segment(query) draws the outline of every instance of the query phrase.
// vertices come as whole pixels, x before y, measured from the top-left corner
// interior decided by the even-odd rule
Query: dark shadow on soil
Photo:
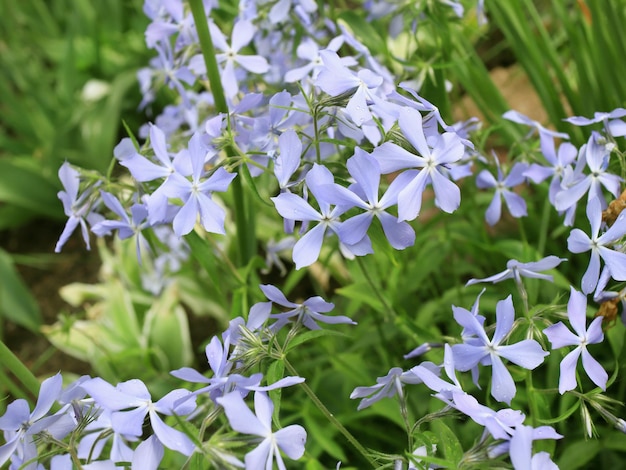
[[[0,246],[12,255],[18,255],[18,259],[23,261],[15,266],[38,303],[45,324],[51,324],[55,322],[59,313],[71,311],[71,307],[59,296],[59,288],[74,282],[91,283],[97,281],[100,262],[97,251],[88,251],[78,231],[71,236],[61,253],[55,255],[54,248],[56,242],[64,227],[64,223],[47,220],[37,220],[19,228],[0,232]],[[52,346],[43,335],[35,333],[4,320],[4,342],[24,363],[37,376],[45,377],[60,371],[81,374],[89,373],[90,369],[88,364],[62,353]]]

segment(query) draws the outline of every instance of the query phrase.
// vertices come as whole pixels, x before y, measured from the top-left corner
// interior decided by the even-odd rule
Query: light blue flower
[[[503,358],[526,369],[533,370],[541,364],[549,353],[543,350],[536,340],[527,339],[511,345],[502,344],[509,334],[513,325],[515,314],[512,300],[510,296],[496,304],[496,326],[492,339],[488,338],[484,328],[475,315],[464,309],[458,308],[454,310],[454,318],[468,333],[472,333],[476,336],[465,336],[464,343],[452,346],[456,368],[460,371],[468,371],[480,364],[492,366],[492,381],[491,394],[496,400],[510,404],[511,400],[515,395],[516,389],[512,376],[502,361]]]
[[[566,355],[560,365],[559,392],[562,394],[576,387],[576,367],[580,356],[582,356],[583,367],[588,376],[597,386],[605,391],[608,378],[608,374],[600,364],[590,354],[587,349],[587,345],[601,343],[604,338],[602,327],[603,317],[596,317],[588,327],[586,327],[586,312],[587,300],[586,296],[572,288],[567,309],[569,321],[576,334],[572,333],[561,321],[543,330],[555,350],[566,346],[576,346],[576,348]]]
[[[298,460],[304,453],[307,434],[304,428],[299,425],[289,425],[273,433],[271,424],[274,405],[264,392],[255,392],[254,398],[255,406],[255,414],[250,410],[238,392],[232,392],[218,399],[218,403],[223,407],[230,424],[235,431],[260,437],[261,441],[255,449],[247,453],[245,457],[245,467],[249,470],[272,469],[274,460],[280,470],[286,470],[281,451],[291,459]]]
[[[626,281],[626,254],[607,247],[626,235],[626,213],[622,212],[611,227],[599,237],[599,233],[602,223],[602,212],[600,201],[594,197],[587,206],[587,214],[591,227],[591,237],[578,228],[572,230],[568,239],[568,250],[573,253],[580,253],[591,251],[590,263],[582,279],[582,293],[587,294],[593,292],[597,285],[600,275],[600,258],[604,261],[613,279],[620,281]]]

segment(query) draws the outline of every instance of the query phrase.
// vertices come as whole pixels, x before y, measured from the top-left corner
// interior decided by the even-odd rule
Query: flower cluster
[[[577,149],[566,133],[553,131],[513,110],[502,117],[533,129],[520,145],[525,149],[512,163],[494,151],[489,159],[473,137],[481,128],[475,119],[449,124],[438,108],[420,95],[423,81],[401,82],[395,71],[398,66],[420,75],[393,53],[377,54],[346,15],[336,15],[331,6],[309,0],[243,1],[229,12],[210,0],[145,0],[144,10],[150,20],[145,41],[156,57],[138,75],[142,96],[141,109],[151,110],[163,88],[176,99],[138,133],[120,141],[113,156],[124,176],[98,175],[64,163],[58,171],[64,189],[58,193],[68,220],[54,250],[59,252],[77,227],[89,249],[91,234],[133,240],[145,291],[157,294],[192,260],[205,269],[195,277],[229,298],[230,309],[213,309],[228,329],[203,343],[209,371],[195,370],[189,362],[170,373],[187,385],[153,396],[150,385],[136,378],[115,384],[98,377],[82,377],[63,389],[60,374],[44,381],[33,412],[22,398],[10,403],[0,421],[6,443],[0,446],[0,466],[10,461],[13,468],[38,468],[38,459],[56,468],[113,468],[124,465],[149,469],[202,457],[215,467],[287,468],[283,458],[302,459],[308,434],[299,423],[280,427],[282,389],[297,384],[371,465],[380,464],[321,402],[287,358],[300,345],[331,334],[326,326],[374,324],[382,339],[392,326],[402,326],[426,342],[404,357],[430,356],[408,368],[393,366],[371,386],[356,386],[349,398],[361,400],[356,409],[372,412],[383,398],[397,397],[410,444],[403,461],[423,468],[440,463],[437,447],[421,429],[428,416],[411,423],[409,389],[445,403],[438,417],[462,413],[484,431],[466,458],[509,459],[514,468],[555,468],[551,454],[531,451],[535,440],[562,438],[563,429],[537,424],[558,421],[539,408],[534,373],[560,364],[560,377],[550,376],[541,392],[558,400],[564,393],[576,398],[587,424],[587,404],[622,431],[624,422],[605,409],[603,392],[611,385],[604,360],[594,358],[588,348],[605,340],[600,316],[587,325],[587,294],[597,299],[626,297],[610,291],[613,281],[626,281],[626,215],[608,203],[619,196],[623,182],[610,165],[617,138],[626,135],[625,109],[567,120],[572,126],[602,125]],[[464,238],[486,252],[498,251],[486,237],[508,225],[519,225],[525,244],[508,246],[505,271],[481,273],[479,257],[458,257],[457,275],[473,297],[473,284],[513,279],[519,297],[478,295],[471,309],[452,305],[451,331],[428,329],[396,312],[374,278],[394,291],[396,257],[456,240],[448,223],[468,205],[466,216],[479,221],[484,237]],[[560,272],[581,260],[543,254],[549,229],[540,227],[540,249],[531,252],[522,221],[507,220],[502,204],[516,220],[533,214],[525,196],[534,191],[545,196],[545,221],[551,205],[567,227],[574,226],[578,204],[583,199],[591,234],[576,226],[561,245],[575,255],[592,252],[579,289]],[[417,21],[436,13],[449,22],[464,16],[462,2],[443,0],[436,2],[364,2],[368,19],[389,18],[390,37],[400,37],[400,29],[419,30]],[[533,284],[570,290],[567,312],[542,306],[526,287]],[[352,300],[351,308],[334,315],[335,303],[323,299],[334,288],[329,272],[339,281],[349,279],[354,289],[338,287],[335,292]],[[430,224],[443,226],[449,240],[429,240],[422,229]],[[362,258],[375,253],[390,262],[378,273]],[[343,454],[326,437],[319,445],[334,456]],[[221,271],[231,274],[234,288],[221,290]],[[585,376],[577,373],[579,357],[587,377],[600,389],[589,392]],[[215,301],[197,293],[189,309]],[[368,318],[361,305],[369,305],[386,320]],[[290,271],[282,289],[267,282]],[[440,302],[450,302],[446,289],[437,287]],[[346,268],[357,256],[358,275]],[[528,140],[536,130],[540,142],[533,147]],[[310,284],[293,287],[309,273]],[[175,288],[187,289],[182,274]],[[477,16],[483,18],[483,3],[478,1]],[[268,262],[254,256],[260,247]],[[559,349],[573,347],[561,360]],[[254,412],[245,401],[253,395]],[[567,317],[574,333],[563,322]]]

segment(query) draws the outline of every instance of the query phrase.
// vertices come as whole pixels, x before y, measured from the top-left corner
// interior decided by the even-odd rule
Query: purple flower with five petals
[[[318,221],[319,223],[300,238],[293,247],[293,259],[296,264],[296,269],[310,265],[318,259],[327,229],[336,234],[341,222],[338,217],[345,212],[348,208],[337,206],[331,209],[331,205],[325,202],[323,196],[323,188],[334,182],[333,174],[324,166],[314,164],[312,169],[307,173],[306,180],[307,186],[316,198],[319,205],[319,211],[313,208],[305,199],[292,193],[284,192],[277,197],[271,198],[274,203],[279,214],[285,219],[307,222]],[[350,253],[357,255],[364,255],[372,252],[370,239],[366,237],[353,245],[344,244],[343,248]]]
[[[379,163],[382,173],[386,174],[406,169],[420,168],[420,171],[409,170],[411,179],[398,194],[398,221],[414,220],[420,213],[422,202],[422,195],[427,185],[431,182],[435,195],[435,203],[439,208],[448,213],[454,212],[460,206],[460,189],[449,178],[449,165],[458,161],[463,157],[465,149],[459,137],[454,133],[449,132],[425,138],[421,113],[415,109],[406,107],[399,112],[398,124],[405,137],[418,153],[412,153],[393,143],[387,142],[374,149],[372,155]]]
[[[69,218],[59,239],[55,247],[55,252],[60,252],[63,246],[76,228],[80,225],[82,237],[85,242],[87,249],[90,249],[89,235],[87,226],[87,222],[94,224],[103,218],[92,212],[94,201],[92,196],[93,192],[90,190],[79,195],[80,176],[78,171],[71,167],[69,163],[65,162],[59,169],[58,174],[65,190],[58,192],[58,197],[62,202],[65,214]]]
[[[30,412],[28,402],[24,399],[18,399],[9,404],[4,415],[0,417],[0,430],[4,431],[5,444],[0,447],[0,467],[12,457],[23,463],[31,461],[29,465],[23,467],[19,465],[10,468],[24,468],[28,470],[34,470],[37,466],[33,461],[37,456],[36,436],[40,433],[47,432],[57,439],[62,439],[73,429],[75,422],[69,414],[64,412],[65,408],[53,415],[48,415],[48,413],[59,397],[62,389],[62,379],[61,374],[56,374],[42,383],[35,408]]]
[[[177,406],[183,397],[192,393],[182,389],[173,390],[156,402],[152,402],[150,393],[142,381],[135,379],[120,383],[115,387],[99,377],[83,382],[82,388],[92,396],[97,404],[112,412],[111,421],[113,430],[118,433],[140,437],[143,433],[144,418],[149,415],[152,428],[160,442],[167,447],[190,457],[197,447],[186,434],[171,427],[164,422],[159,413],[167,415],[188,415],[196,408],[195,400],[184,400],[181,405]]]
[[[564,258],[559,258],[556,256],[551,255],[535,262],[521,263],[514,259],[507,261],[507,269],[502,272],[486,278],[480,279],[471,279],[465,284],[468,286],[483,282],[490,282],[495,283],[500,282],[506,279],[514,279],[517,284],[521,283],[521,277],[537,278],[547,280],[553,282],[553,276],[546,274],[541,274],[540,271],[552,269],[559,265],[563,261],[568,261]]]
[[[621,213],[612,226],[602,235],[598,237],[602,221],[602,211],[600,202],[594,197],[587,206],[587,216],[591,225],[591,238],[578,228],[572,230],[568,239],[568,250],[573,253],[581,253],[591,250],[591,256],[589,265],[582,279],[582,293],[589,294],[596,288],[600,274],[600,257],[604,261],[613,279],[620,281],[626,281],[626,254],[607,247],[626,235],[626,213]]]
[[[573,173],[568,179],[564,178],[563,186],[568,186],[556,194],[554,206],[559,211],[564,211],[575,205],[587,192],[588,196],[587,207],[594,198],[602,202],[602,208],[606,207],[602,190],[603,185],[616,199],[619,195],[621,178],[608,172],[610,151],[607,146],[598,142],[599,134],[593,133],[585,146],[581,149],[578,163]],[[591,172],[586,176],[582,174],[582,168],[585,163]]]
[[[601,343],[604,338],[602,327],[602,317],[596,317],[586,329],[586,313],[587,297],[572,287],[567,309],[569,321],[576,334],[572,333],[561,321],[543,330],[545,334],[551,343],[553,349],[558,349],[567,346],[576,346],[576,348],[566,355],[560,365],[559,392],[562,394],[576,387],[576,367],[580,356],[582,356],[583,367],[589,377],[598,387],[605,390],[608,377],[607,373],[597,360],[592,357],[587,349],[587,345]]]
[[[397,203],[398,193],[405,188],[411,177],[407,172],[396,177],[382,197],[378,197],[381,172],[378,162],[368,153],[357,147],[354,154],[347,162],[347,169],[356,182],[348,188],[335,184],[323,188],[323,198],[326,202],[340,206],[357,207],[366,211],[365,212],[345,220],[337,230],[338,235],[345,243],[352,244],[356,243],[365,237],[374,217],[379,219],[389,243],[396,249],[401,250],[413,245],[415,238],[415,232],[410,225],[385,211],[389,207]]]
[[[224,225],[225,213],[223,209],[211,199],[211,194],[216,191],[225,192],[236,175],[228,172],[222,167],[217,168],[209,177],[205,178],[206,149],[202,143],[200,134],[196,133],[190,140],[187,153],[192,168],[191,181],[178,173],[173,173],[168,180],[163,191],[169,197],[181,199],[184,203],[173,219],[173,228],[176,235],[180,237],[189,233],[193,228],[199,214],[201,223],[205,230],[212,233],[225,234]]]
[[[273,403],[264,392],[255,392],[254,398],[256,415],[250,410],[238,392],[232,392],[218,399],[218,403],[223,407],[231,427],[237,432],[257,436],[262,439],[258,446],[253,450],[247,453],[245,457],[245,465],[246,469],[256,470],[271,469],[275,460],[279,470],[285,470],[285,465],[280,450],[291,459],[299,459],[304,453],[307,434],[304,428],[298,425],[290,425],[273,433],[271,425],[273,410]]]
[[[502,357],[526,369],[532,370],[541,364],[549,353],[545,352],[537,341],[529,339],[510,345],[502,344],[510,332],[514,322],[515,314],[512,300],[510,296],[496,304],[496,328],[492,339],[488,338],[484,328],[475,315],[465,309],[459,308],[454,309],[454,318],[466,331],[475,335],[474,337],[465,337],[465,343],[452,346],[456,368],[460,371],[467,371],[475,367],[479,364],[492,366],[492,383],[491,394],[496,400],[510,404],[511,399],[515,396],[516,388],[512,376],[502,361]]]
[[[290,309],[286,312],[278,314],[273,314],[269,317],[278,320],[271,327],[272,331],[277,331],[292,319],[301,323],[306,327],[312,330],[321,328],[316,322],[321,322],[331,324],[347,323],[348,324],[357,324],[346,316],[328,316],[323,314],[334,310],[334,303],[326,302],[321,296],[314,296],[300,303],[296,303],[289,301],[279,289],[272,285],[260,285],[261,290],[270,301],[280,306]]]
[[[410,370],[405,372],[400,367],[392,367],[386,376],[376,378],[376,385],[370,386],[361,386],[354,389],[350,396],[351,399],[363,398],[356,409],[361,410],[384,398],[397,395],[401,400],[404,394],[404,384],[417,384],[422,383],[422,379]],[[420,366],[425,368],[438,376],[440,368],[430,362],[423,362]]]
[[[232,98],[238,93],[239,89],[237,77],[235,71],[235,66],[238,65],[248,71],[257,74],[263,74],[269,70],[269,65],[266,59],[258,55],[242,55],[238,52],[251,42],[256,31],[255,26],[249,20],[241,20],[234,24],[231,36],[231,45],[228,44],[224,35],[213,22],[209,22],[210,32],[216,48],[222,52],[216,55],[217,62],[224,65],[221,77],[225,93],[228,98]],[[196,72],[206,73],[206,68],[202,56],[195,56],[193,63],[193,67]]]
[[[526,180],[525,175],[528,165],[524,163],[516,163],[511,169],[508,175],[505,177],[500,167],[498,157],[494,156],[497,168],[497,180],[489,171],[484,170],[479,173],[476,181],[477,187],[482,189],[491,188],[495,188],[495,193],[491,202],[486,211],[485,218],[488,224],[492,226],[496,224],[501,218],[502,197],[504,199],[509,211],[513,217],[518,218],[527,215],[527,208],[526,203],[522,197],[510,190]]]

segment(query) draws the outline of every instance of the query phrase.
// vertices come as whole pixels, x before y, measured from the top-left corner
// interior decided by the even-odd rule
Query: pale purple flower
[[[260,437],[261,441],[255,449],[247,453],[245,457],[246,470],[264,470],[272,469],[275,461],[279,470],[286,470],[281,451],[291,459],[297,460],[304,454],[307,435],[305,429],[298,425],[291,425],[274,432],[272,430],[272,416],[274,407],[272,402],[264,392],[255,392],[254,398],[255,406],[255,414],[250,410],[239,393],[233,392],[218,399],[218,403],[223,407],[231,427],[238,432]]]
[[[230,46],[226,41],[226,39],[215,23],[211,22],[209,24],[211,35],[216,49],[222,51],[216,55],[217,62],[223,65],[223,69],[221,79],[225,94],[229,98],[233,98],[239,91],[238,81],[235,72],[235,66],[237,65],[252,73],[259,74],[263,74],[269,70],[269,65],[266,59],[258,55],[243,55],[238,52],[250,43],[254,36],[256,29],[252,22],[247,20],[240,20],[235,23],[232,31]],[[201,69],[204,65],[202,59],[202,65],[200,65],[198,71],[207,72]]]
[[[428,184],[432,184],[435,195],[435,203],[439,208],[448,213],[454,212],[460,206],[460,188],[449,179],[449,166],[463,158],[465,148],[456,134],[449,132],[427,138],[424,133],[422,117],[420,112],[412,108],[405,107],[399,112],[398,124],[404,136],[418,153],[412,153],[393,143],[387,142],[374,149],[372,155],[379,163],[382,173],[386,174],[406,169],[419,168],[419,171],[410,170],[412,178],[398,194],[398,217],[399,221],[414,220],[419,214],[421,209],[423,192]]]
[[[227,171],[222,167],[217,168],[207,179],[205,168],[207,151],[202,143],[200,134],[194,134],[189,143],[187,153],[192,168],[191,181],[178,173],[173,173],[168,180],[163,191],[168,197],[181,199],[184,203],[173,219],[173,228],[177,236],[187,235],[193,228],[199,214],[201,224],[206,231],[221,234],[225,234],[224,224],[225,212],[211,197],[213,192],[225,192],[236,175]]]
[[[516,426],[515,431],[509,443],[509,453],[513,466],[515,470],[558,470],[558,466],[550,459],[549,453],[543,451],[532,455],[532,441],[538,439],[559,439],[563,437],[557,433],[550,427],[545,426],[537,428],[520,424]]]
[[[203,387],[178,400],[174,405],[179,405],[190,398],[203,393],[208,393],[213,401],[231,391],[238,391],[243,397],[250,391],[266,391],[293,385],[303,382],[304,378],[296,377],[285,377],[272,384],[265,386],[259,386],[263,378],[263,373],[256,373],[248,377],[231,372],[235,364],[230,360],[230,347],[239,338],[228,331],[224,333],[224,344],[220,341],[218,337],[214,336],[205,349],[206,356],[210,367],[213,372],[213,376],[208,378],[194,369],[188,367],[184,367],[171,372],[171,375],[187,382],[203,384]]]
[[[406,172],[395,178],[383,196],[379,198],[379,189],[381,174],[379,163],[370,154],[357,147],[354,154],[347,162],[347,169],[356,182],[348,188],[335,184],[323,187],[323,198],[327,203],[348,207],[357,207],[365,211],[344,221],[337,230],[339,238],[349,244],[357,243],[365,237],[374,217],[378,218],[389,243],[396,249],[401,250],[413,245],[415,238],[415,232],[409,224],[386,212],[389,207],[396,204],[399,192],[403,190],[412,177]]]
[[[92,212],[94,204],[93,188],[79,195],[80,176],[78,171],[71,167],[69,163],[66,162],[59,168],[58,175],[65,189],[57,194],[63,205],[64,212],[68,219],[62,233],[59,238],[55,247],[55,252],[60,252],[63,246],[76,228],[80,225],[82,236],[88,250],[90,249],[90,244],[87,223],[93,224],[102,219],[102,217]]]
[[[497,180],[489,171],[484,170],[479,173],[476,181],[477,187],[482,189],[491,188],[495,188],[495,193],[491,202],[486,211],[485,218],[488,224],[492,226],[496,224],[501,218],[502,197],[503,198],[512,216],[516,218],[522,217],[527,215],[527,208],[525,200],[510,189],[525,182],[525,173],[528,167],[527,164],[519,162],[514,165],[507,176],[504,175],[500,167],[498,157],[494,156],[497,168]]]
[[[369,109],[369,104],[373,102],[376,89],[382,85],[383,81],[382,77],[368,69],[361,69],[356,73],[346,67],[339,57],[336,52],[327,49],[319,52],[324,66],[315,80],[315,84],[331,96],[336,96],[354,90],[346,106],[346,112],[357,126],[361,126],[372,119],[372,115]]]
[[[497,400],[509,404],[516,392],[515,384],[511,375],[501,358],[504,358],[517,365],[526,369],[533,370],[541,364],[549,353],[545,352],[537,341],[529,339],[510,345],[502,344],[510,332],[514,322],[515,314],[511,295],[496,304],[496,327],[492,339],[488,338],[484,328],[472,313],[464,309],[454,309],[455,320],[468,331],[476,335],[475,337],[466,337],[463,344],[452,345],[456,369],[460,371],[467,371],[475,367],[479,364],[492,366],[492,381],[491,394]]]
[[[587,214],[591,227],[591,237],[578,228],[572,230],[568,239],[568,250],[573,253],[582,253],[591,250],[590,263],[582,279],[582,291],[586,294],[593,292],[597,285],[600,274],[600,258],[604,261],[613,279],[626,282],[626,254],[607,247],[622,238],[626,233],[626,213],[621,213],[614,223],[606,232],[599,236],[599,232],[602,224],[602,211],[600,202],[594,197],[587,206]]]
[[[473,396],[466,393],[455,392],[453,395],[453,403],[451,406],[465,414],[478,424],[485,427],[485,431],[489,432],[494,439],[509,439],[514,432],[515,427],[523,423],[525,416],[521,411],[508,408],[497,411],[479,403]]]
[[[545,334],[551,343],[553,349],[558,349],[567,346],[576,346],[576,348],[566,355],[560,365],[559,392],[562,394],[576,387],[576,367],[581,354],[583,367],[589,378],[599,387],[605,391],[608,375],[602,365],[591,356],[587,349],[587,345],[601,343],[604,338],[602,327],[602,317],[596,317],[587,328],[586,323],[586,313],[587,297],[572,287],[567,309],[568,317],[575,334],[570,331],[561,321],[543,330]]]
[[[610,151],[605,145],[598,143],[598,135],[594,133],[581,151],[581,160],[577,166],[576,170],[568,180],[563,180],[564,189],[556,194],[554,206],[559,211],[563,211],[573,206],[586,194],[588,195],[587,208],[593,199],[597,199],[602,202],[602,208],[606,207],[602,190],[603,185],[616,199],[620,193],[620,184],[622,180],[619,176],[609,173],[608,170]],[[587,175],[582,175],[582,165],[584,161],[591,172]]]
[[[422,383],[422,379],[410,370],[405,372],[400,367],[392,367],[386,376],[376,378],[376,385],[355,387],[350,396],[351,399],[362,399],[356,410],[361,410],[370,406],[383,398],[389,398],[397,395],[402,401],[404,394],[404,384],[417,384]],[[439,375],[439,367],[429,362],[424,362],[419,365],[429,370],[435,375]]]
[[[472,279],[467,282],[466,286],[484,282],[488,282],[497,283],[507,279],[514,279],[516,283],[521,283],[521,277],[535,278],[553,281],[553,276],[546,274],[541,274],[541,271],[545,271],[556,267],[563,261],[568,261],[564,258],[559,258],[556,256],[550,255],[538,261],[523,263],[513,259],[507,262],[507,269],[502,272],[486,278],[480,279]]]
[[[290,83],[297,82],[303,80],[306,76],[310,74],[312,79],[316,79],[320,71],[324,68],[324,64],[320,55],[320,50],[317,43],[312,38],[304,38],[297,47],[296,54],[298,58],[309,61],[307,64],[288,71],[285,75],[285,82]],[[326,50],[337,52],[344,42],[342,36],[332,39],[326,48]],[[349,66],[356,65],[356,61],[351,57],[339,58],[344,66]]]
[[[130,209],[130,218],[118,199],[113,195],[104,191],[100,192],[103,201],[106,206],[121,218],[121,220],[104,220],[96,224],[91,228],[92,232],[101,237],[108,234],[113,230],[117,230],[118,237],[123,240],[128,238],[135,237],[136,251],[138,260],[141,260],[141,255],[142,251],[149,251],[149,245],[142,233],[142,230],[148,227],[147,216],[148,218],[148,210],[144,204],[138,203],[132,205]]]
[[[550,135],[541,132],[540,139],[542,154],[551,166],[545,166],[534,163],[525,171],[524,176],[537,184],[552,176],[549,189],[549,200],[551,204],[555,205],[556,194],[562,189],[561,184],[565,169],[571,166],[575,162],[578,152],[575,146],[568,142],[561,143],[557,152],[555,148],[554,138]]]
[[[513,110],[508,110],[510,111],[505,112],[502,117],[513,122],[529,126],[533,128],[531,131],[537,130],[540,136],[544,135],[548,136],[561,138],[565,139],[569,139],[568,134],[554,131],[546,128],[538,122],[528,117],[517,111]]]
[[[185,396],[192,393],[182,389],[173,390],[156,402],[152,401],[150,393],[142,381],[135,379],[120,383],[115,387],[100,378],[95,378],[81,384],[82,388],[90,394],[97,404],[112,412],[111,421],[113,430],[119,433],[138,437],[143,434],[143,429],[144,418],[149,415],[151,426],[159,441],[168,448],[189,456],[195,451],[196,446],[186,434],[167,425],[158,414],[173,415],[188,415],[196,408],[195,400],[184,400],[179,406],[175,405]]]
[[[465,393],[455,373],[456,367],[453,353],[449,344],[444,344],[444,355],[443,368],[447,376],[452,383],[446,381],[440,378],[438,373],[434,373],[428,362],[423,363],[409,370],[420,378],[425,385],[436,393],[433,396],[443,401],[449,405],[452,405],[453,393]]]
[[[57,439],[63,439],[68,433],[72,431],[76,423],[73,418],[66,412],[67,406],[55,414],[47,415],[62,392],[62,378],[60,373],[43,381],[35,407],[31,413],[28,403],[25,399],[17,399],[9,404],[4,415],[0,417],[0,430],[4,431],[5,444],[0,447],[0,467],[11,458],[22,463],[29,461],[37,457],[36,435],[45,431]],[[18,464],[15,468],[20,467],[26,470],[32,470],[36,469],[36,463],[31,462],[28,466],[22,467]]]
[[[307,222],[320,222],[300,238],[294,246],[292,255],[297,269],[310,265],[318,259],[327,230],[336,233],[341,223],[339,216],[344,213],[347,209],[337,206],[331,209],[331,205],[323,201],[322,188],[326,185],[334,183],[333,174],[323,165],[314,164],[312,169],[307,173],[306,180],[307,186],[319,203],[319,211],[312,207],[306,200],[299,196],[285,191],[276,197],[270,198],[274,203],[279,214],[285,219]],[[357,255],[364,255],[372,252],[370,239],[366,238],[353,245],[343,245],[346,250]]]
[[[154,100],[156,95],[152,87],[155,78],[161,78],[167,86],[177,91],[184,103],[185,107],[189,107],[190,104],[184,84],[191,85],[195,83],[196,78],[189,68],[176,60],[169,41],[165,41],[155,44],[154,48],[159,54],[150,61],[150,67],[139,70],[137,75],[143,97],[139,107],[141,109]]]
[[[595,112],[593,118],[587,118],[580,116],[572,116],[564,120],[577,126],[585,126],[602,122],[608,133],[614,137],[617,137],[626,135],[626,124],[621,118],[626,116],[626,109],[622,108],[617,108],[610,112]]]
[[[271,327],[273,331],[277,331],[291,320],[298,322],[312,330],[321,329],[317,322],[321,322],[331,324],[338,324],[342,323],[353,324],[357,323],[345,316],[330,316],[326,314],[334,309],[334,303],[326,302],[321,296],[315,296],[305,300],[301,303],[296,303],[289,301],[279,289],[272,285],[260,285],[261,290],[270,301],[289,310],[282,313],[270,315],[270,318],[278,320]]]

